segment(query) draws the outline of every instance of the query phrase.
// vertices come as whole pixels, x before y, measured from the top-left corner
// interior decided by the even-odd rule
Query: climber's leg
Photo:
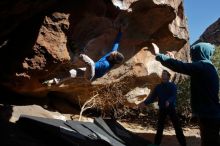
[[[92,80],[95,74],[95,64],[93,60],[86,55],[84,54],[80,54],[80,60],[82,60],[86,65],[85,74],[84,72],[84,77],[89,80]]]

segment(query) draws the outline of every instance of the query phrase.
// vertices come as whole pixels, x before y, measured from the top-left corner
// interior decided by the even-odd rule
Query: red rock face
[[[148,1],[144,0],[95,0],[84,0],[75,2],[70,0],[60,1],[49,0],[47,1],[33,2],[19,1],[18,3],[14,2],[15,7],[11,7],[11,11],[7,11],[12,4],[6,1],[2,2],[5,6],[0,14],[2,21],[0,39],[2,43],[0,64],[1,70],[1,84],[19,93],[40,96],[44,96],[49,90],[58,91],[69,94],[68,96],[71,100],[78,97],[87,98],[91,95],[93,91],[101,85],[117,83],[122,82],[130,86],[129,90],[124,91],[124,95],[137,87],[143,86],[143,88],[150,89],[160,80],[159,76],[162,70],[161,65],[155,61],[152,49],[148,44],[149,40],[154,40],[159,46],[163,52],[167,50],[171,51],[178,52],[188,43],[188,31],[186,21],[183,10],[183,5],[181,0],[175,1],[166,0],[162,1],[152,0]],[[96,61],[110,50],[117,31],[116,25],[125,24],[127,27],[123,35],[120,45],[120,51],[125,55],[125,60],[124,64],[117,66],[102,78],[96,80],[90,85],[83,86],[75,82],[71,83],[66,83],[67,87],[62,88],[56,87],[46,88],[40,83],[45,80],[58,76],[64,76],[70,68],[75,68],[83,65],[77,59],[79,53],[83,52]],[[176,55],[183,59],[187,59],[184,55],[187,49],[183,49],[181,55],[177,53]],[[70,97],[74,94],[76,97]],[[14,23],[10,23],[13,19]]]

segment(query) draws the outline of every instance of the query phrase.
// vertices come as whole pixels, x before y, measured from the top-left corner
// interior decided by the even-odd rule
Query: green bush
[[[191,113],[190,98],[191,94],[190,89],[190,77],[185,77],[182,81],[177,84],[178,89],[177,92],[177,103],[176,101],[177,107],[177,112],[182,120],[185,122],[183,123],[188,123],[190,121],[191,117]]]
[[[216,47],[216,49],[214,55],[212,59],[212,61],[217,70],[219,76],[220,78],[220,46]],[[219,93],[219,99],[220,97],[220,91]]]

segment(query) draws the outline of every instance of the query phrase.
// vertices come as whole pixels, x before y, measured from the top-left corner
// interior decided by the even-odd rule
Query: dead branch
[[[99,95],[97,94],[95,95],[85,102],[82,107],[80,112],[79,121],[81,121],[83,112],[90,108],[94,107],[96,103],[95,102],[95,97],[96,97]]]

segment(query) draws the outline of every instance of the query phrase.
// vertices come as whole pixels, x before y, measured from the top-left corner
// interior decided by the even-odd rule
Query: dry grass
[[[124,96],[123,91],[125,91],[127,87],[122,83],[113,83],[115,84],[111,84],[105,85],[100,87],[94,91],[91,98],[85,102],[81,108],[80,116],[82,113],[88,109],[89,109],[93,108],[98,110],[101,111],[101,116],[104,117],[111,116],[109,117],[115,118],[119,118],[123,116],[124,110],[125,112],[127,107],[126,104],[127,100]]]

